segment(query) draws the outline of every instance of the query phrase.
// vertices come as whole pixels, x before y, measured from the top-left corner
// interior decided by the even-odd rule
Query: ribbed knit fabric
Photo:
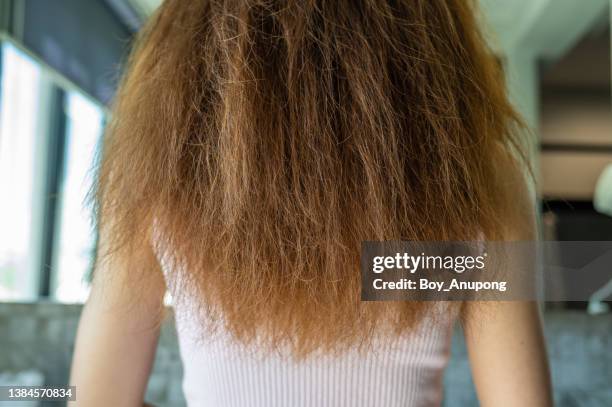
[[[246,349],[220,334],[203,342],[197,340],[195,320],[186,317],[180,307],[175,310],[180,348],[184,369],[183,390],[189,407],[248,407],[292,407],[333,406],[343,407],[378,406],[390,407],[403,406],[439,406],[442,398],[442,377],[449,355],[450,341],[454,317],[449,314],[448,318],[432,320],[424,319],[418,329],[406,336],[394,341],[380,339],[369,353],[348,352],[340,356],[313,356],[302,362],[295,362],[279,354],[265,354],[253,349]]]
[[[456,317],[456,307],[448,307],[446,303],[432,303],[432,318],[427,316],[409,334],[397,339],[377,338],[369,352],[347,351],[340,356],[322,355],[312,356],[301,362],[295,362],[281,352],[276,353],[262,352],[255,348],[247,348],[234,342],[223,332],[208,336],[201,331],[184,298],[174,308],[180,351],[184,369],[183,388],[188,407],[363,407],[367,406],[386,407],[422,407],[439,406],[441,402],[443,373],[449,358],[451,334]],[[175,285],[173,265],[168,252],[160,248],[153,242],[169,288]]]

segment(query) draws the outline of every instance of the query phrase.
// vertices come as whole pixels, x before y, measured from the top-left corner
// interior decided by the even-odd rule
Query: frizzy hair
[[[135,246],[151,240],[171,254],[175,274],[174,299],[193,304],[201,324],[212,330],[221,326],[240,342],[262,340],[271,347],[289,345],[295,355],[306,355],[317,349],[327,351],[368,344],[378,331],[397,336],[412,328],[429,306],[418,302],[361,303],[359,257],[362,240],[466,240],[481,236],[491,239],[503,238],[503,224],[511,215],[510,192],[499,185],[498,156],[521,150],[520,121],[508,101],[500,65],[486,47],[470,0],[273,1],[166,0],[141,31],[117,96],[104,145],[95,196],[98,220],[107,231],[111,253],[129,256]]]

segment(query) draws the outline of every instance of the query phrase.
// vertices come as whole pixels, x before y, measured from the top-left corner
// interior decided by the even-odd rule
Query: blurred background
[[[92,177],[91,171],[108,116],[107,106],[114,93],[135,32],[159,4],[159,0],[0,0],[0,384],[66,384],[79,311],[87,296],[97,233],[91,226],[90,213],[84,202]],[[510,96],[533,130],[533,159],[539,181],[537,189],[541,211],[541,234],[549,240],[612,240],[612,114],[610,0],[482,0],[482,15],[488,38],[505,69]],[[609,308],[612,285],[588,302],[546,304],[545,321],[557,404],[561,406],[612,406],[612,317]],[[182,406],[181,369],[172,321],[164,326],[147,398],[158,405]],[[445,406],[475,406],[476,402],[460,332],[453,339],[453,354],[446,379]]]

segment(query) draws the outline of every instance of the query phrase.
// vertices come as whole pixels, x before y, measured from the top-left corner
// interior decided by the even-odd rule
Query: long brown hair
[[[520,121],[508,101],[499,63],[487,49],[470,0],[273,1],[269,0],[166,0],[141,32],[117,98],[105,142],[96,197],[100,223],[108,229],[113,248],[128,255],[132,247],[154,237],[154,244],[171,254],[176,283],[172,290],[175,300],[188,299],[198,311],[199,320],[211,329],[222,326],[243,343],[260,337],[270,346],[288,344],[298,356],[319,349],[330,350],[368,342],[377,331],[398,335],[410,329],[427,305],[414,302],[360,303],[359,245],[365,240],[470,240],[481,234],[490,240],[503,238],[503,223],[511,216],[510,191],[501,186],[495,165],[501,153],[518,149]]]

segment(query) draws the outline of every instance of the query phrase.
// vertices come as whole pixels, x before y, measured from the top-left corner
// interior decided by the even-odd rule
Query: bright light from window
[[[34,257],[31,252],[32,244],[32,227],[35,142],[40,79],[40,68],[22,52],[9,43],[3,43],[2,48],[2,73],[0,101],[1,105],[0,110],[0,300],[22,300],[35,298],[36,292],[36,281],[33,277]]]
[[[64,179],[60,191],[60,204],[55,255],[55,298],[64,302],[83,302],[89,293],[89,284],[86,277],[91,267],[95,246],[95,233],[91,223],[91,210],[85,204],[86,197],[93,180],[92,173],[96,148],[103,130],[103,111],[95,104],[76,92],[68,93],[66,108],[67,118]]]

